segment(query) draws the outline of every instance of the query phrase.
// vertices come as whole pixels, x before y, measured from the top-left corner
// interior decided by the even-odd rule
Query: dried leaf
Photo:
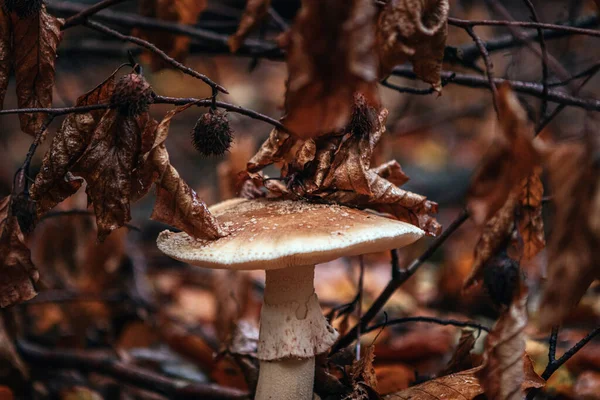
[[[274,128],[267,139],[261,146],[258,151],[250,160],[247,165],[248,171],[252,173],[257,172],[266,166],[283,161],[289,156],[290,151],[297,141],[297,139],[288,133],[279,130]]]
[[[468,196],[468,205],[472,218],[478,225],[482,225],[504,205],[509,195],[520,182],[531,174],[539,159],[538,155],[532,144],[533,130],[528,121],[526,113],[510,86],[507,82],[499,87],[498,101],[502,134],[490,148],[472,179],[472,183]]]
[[[374,352],[375,348],[374,346],[368,346],[360,359],[354,361],[350,369],[350,374],[353,388],[351,393],[343,399],[348,400],[374,400],[379,398],[377,391],[377,379],[375,369],[373,365],[375,356]]]
[[[471,356],[471,351],[473,350],[476,340],[473,329],[463,328],[461,331],[461,335],[458,343],[450,361],[448,363],[446,367],[439,375],[443,376],[473,368],[473,362]]]
[[[401,186],[409,181],[409,177],[405,174],[400,165],[396,160],[391,160],[377,167],[371,169],[371,171],[375,173],[382,178],[386,179],[393,184],[397,186]]]
[[[412,62],[415,74],[424,81],[431,84],[436,91],[441,92],[441,71],[447,35],[447,21],[449,9],[449,0],[390,0],[380,11],[377,23],[377,49],[379,54],[380,68],[379,75],[382,79],[391,73],[393,67],[408,61]]]
[[[144,0],[139,2],[138,8],[141,15],[147,17],[189,25],[195,25],[200,15],[207,6],[207,0]],[[190,39],[188,36],[178,35],[157,31],[134,29],[133,34],[154,44],[170,56],[180,62],[184,62],[189,50]],[[152,52],[145,52],[142,57],[143,61],[150,64],[153,71],[171,67],[172,66]]]
[[[383,400],[430,400],[434,399],[439,400],[453,398],[464,400],[472,400],[483,394],[483,390],[476,375],[476,374],[482,367],[479,367],[449,375],[437,378],[409,388],[397,393],[385,396]]]
[[[50,149],[45,155],[41,168],[31,188],[31,196],[36,201],[37,215],[40,216],[77,191],[81,185],[81,180],[70,178],[68,172],[83,153],[89,144],[95,128],[105,111],[98,110],[87,113],[76,113],[68,115],[53,139]],[[115,85],[114,73],[105,81],[89,92],[78,98],[76,105],[80,106],[107,103],[109,100]]]
[[[0,111],[3,107],[3,104],[9,82],[9,78],[11,70],[12,53],[11,38],[11,25],[10,16],[4,11],[3,7],[0,7]]]
[[[516,192],[513,192],[508,198],[502,208],[499,209],[494,216],[487,221],[475,248],[474,258],[470,275],[466,280],[464,285],[466,289],[483,277],[485,265],[491,257],[495,255],[507,241],[513,230],[515,217],[515,210],[518,200]]]
[[[97,125],[90,143],[85,151],[72,168],[72,172],[85,179],[87,183],[86,191],[90,201],[94,206],[98,228],[98,237],[101,241],[112,231],[122,226],[131,219],[130,211],[131,183],[132,171],[140,149],[141,132],[136,119],[122,115],[116,110],[108,110]]]
[[[264,20],[267,15],[271,4],[271,0],[247,0],[246,6],[237,30],[228,40],[228,44],[231,52],[234,53],[239,49],[250,32]]]
[[[551,152],[547,161],[554,203],[556,209],[552,233],[548,246],[548,281],[542,297],[540,308],[540,325],[544,328],[559,324],[577,304],[594,279],[600,277],[600,253],[598,249],[600,242],[600,188],[598,163],[594,161],[593,146],[583,143],[564,143],[556,146]]]
[[[333,1],[303,0],[302,7],[289,34],[289,45],[287,51],[287,62],[289,74],[285,104],[287,114],[283,120],[284,125],[297,136],[305,139],[340,130],[346,126],[352,113],[353,98],[354,92],[362,92],[371,103],[376,104],[377,59],[374,53],[374,22],[375,6],[371,0],[337,0]]]
[[[525,355],[525,347],[526,337],[524,330],[527,324],[527,296],[526,289],[522,286],[517,292],[511,305],[505,309],[486,338],[483,368],[477,374],[486,395],[489,399],[508,400],[521,400],[528,389],[541,387],[544,383],[541,378],[537,379],[531,375],[531,360]],[[530,366],[526,365],[528,360]]]
[[[542,214],[543,185],[540,178],[541,171],[541,167],[536,167],[530,176],[522,180],[521,185],[521,190],[519,202],[517,228],[523,240],[523,256],[527,259],[531,259],[540,251],[545,247],[544,227],[543,223]]]
[[[46,8],[43,4],[40,12],[22,20],[14,14],[12,20],[14,50],[14,61],[18,102],[19,108],[52,107],[52,94],[54,83],[56,50],[62,37],[60,29],[63,23],[63,19],[58,19],[46,12]],[[19,114],[22,130],[27,133],[33,135],[39,132],[46,116],[42,114]]]
[[[37,292],[34,285],[39,278],[39,274],[32,262],[30,251],[26,246],[16,218],[11,212],[11,195],[0,200],[0,307],[4,308],[30,299],[36,296]]]

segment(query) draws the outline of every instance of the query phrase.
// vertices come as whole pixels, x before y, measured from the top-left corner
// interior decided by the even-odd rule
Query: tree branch
[[[485,332],[489,332],[490,328],[474,322],[466,321],[460,321],[452,319],[444,319],[433,317],[418,316],[414,317],[408,317],[393,319],[372,325],[364,330],[364,334],[389,326],[402,324],[412,322],[423,322],[444,325],[450,325],[458,327],[467,327],[485,331]]]
[[[82,23],[89,17],[104,9],[128,0],[104,0],[85,9],[73,16],[67,18],[64,24],[60,29],[64,30]]]

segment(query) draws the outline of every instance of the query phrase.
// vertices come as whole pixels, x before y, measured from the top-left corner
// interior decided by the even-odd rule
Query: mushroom
[[[308,400],[313,396],[315,356],[327,352],[339,335],[323,316],[314,287],[314,265],[341,257],[383,251],[408,245],[423,236],[424,232],[413,225],[369,212],[338,205],[309,203],[304,201],[261,199],[234,199],[225,201],[209,208],[229,235],[212,241],[196,239],[183,232],[162,231],[157,241],[159,250],[174,258],[195,265],[210,268],[242,270],[266,270],[266,282],[260,322],[260,331],[257,355],[260,362],[259,379],[255,399]]]

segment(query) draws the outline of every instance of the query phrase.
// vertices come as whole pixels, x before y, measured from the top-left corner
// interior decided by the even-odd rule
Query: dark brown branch
[[[592,111],[600,111],[600,100],[594,99],[584,99],[555,90],[549,90],[548,95],[548,100],[557,103],[581,108]],[[454,73],[454,78],[448,83],[475,88],[489,88],[489,83],[486,77],[481,76],[443,71],[442,78],[448,78]],[[494,78],[494,82],[497,86],[503,82],[508,81],[514,90],[518,92],[540,98],[543,96],[543,89],[542,85],[537,83],[502,79],[500,78]],[[410,79],[418,79],[408,64],[394,68],[393,75],[400,76]]]
[[[45,113],[54,116],[54,117],[74,113],[83,113],[96,110],[107,109],[111,106],[108,104],[94,104],[96,105],[80,106],[71,107],[55,108],[28,108],[14,109],[0,110],[0,115],[12,114],[33,113]]]
[[[106,26],[96,22],[90,21],[86,21],[83,25],[100,32],[112,36],[124,41],[130,42],[143,47],[152,52],[158,56],[167,63],[186,74],[201,80],[213,88],[218,90],[223,93],[229,93],[226,89],[206,76],[188,67],[172,58],[153,44],[145,40],[136,37],[125,35]]]
[[[454,319],[444,319],[432,317],[416,316],[418,317],[408,317],[393,319],[370,326],[364,330],[365,334],[388,326],[397,325],[412,322],[423,322],[444,325],[450,325],[463,328],[465,327],[472,328],[489,332],[490,328],[474,322],[453,320]]]
[[[41,216],[38,222],[51,218],[69,216],[93,216],[95,215],[93,211],[89,210],[71,209],[73,210],[50,211]],[[131,230],[141,232],[141,228],[131,224],[127,223],[123,225]]]
[[[229,103],[218,101],[214,103],[217,107],[249,117],[254,119],[269,123],[281,130],[286,130],[286,128],[277,120],[265,115],[249,109]],[[208,107],[213,104],[212,99],[182,98],[160,96],[156,96],[154,102],[156,104],[165,104],[182,105],[193,102],[200,106]]]
[[[169,398],[185,399],[234,400],[249,399],[248,394],[236,389],[228,388],[213,384],[195,384],[168,378],[150,370],[126,363],[106,354],[63,349],[57,350],[49,349],[21,339],[16,342],[17,349],[25,360],[29,363],[44,368],[67,368],[100,373],[114,378],[122,382],[165,395]]]
[[[558,326],[554,326],[552,329],[551,334],[549,340],[549,347],[548,360],[549,364],[553,363],[556,359],[556,350],[558,338],[558,334],[559,328]]]
[[[128,0],[103,0],[78,13],[77,14],[66,19],[64,24],[60,29],[64,30],[82,23],[89,17],[104,9]]]
[[[537,29],[537,28],[560,31],[571,34],[584,35],[596,37],[600,37],[600,30],[587,29],[564,25],[559,25],[546,23],[542,23],[523,21],[493,20],[466,20],[450,17],[447,24],[463,28],[478,26],[507,26]]]
[[[428,260],[455,231],[469,218],[469,214],[467,210],[463,210],[459,215],[438,238],[436,238],[422,255],[416,259],[405,269],[399,271],[396,276],[392,278],[379,296],[375,300],[357,324],[344,335],[336,344],[331,352],[336,352],[350,345],[356,338],[357,332],[359,329],[364,332],[368,325],[382,309],[387,302],[400,286],[410,278],[426,260]]]
[[[491,91],[492,95],[492,102],[498,118],[500,118],[499,110],[497,102],[498,100],[498,93],[496,85],[494,79],[493,69],[493,65],[488,52],[483,41],[474,31],[472,27],[466,27],[465,29],[469,36],[472,38],[480,52],[481,55],[484,61],[489,87]]]

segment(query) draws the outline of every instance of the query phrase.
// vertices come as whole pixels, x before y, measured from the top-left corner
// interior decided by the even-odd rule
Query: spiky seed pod
[[[217,110],[211,110],[199,118],[192,132],[192,142],[197,151],[206,156],[211,156],[213,155],[220,156],[230,149],[233,137],[233,132],[230,127],[225,113]]]
[[[369,104],[363,95],[357,92],[355,95],[352,115],[347,129],[356,135],[362,135],[369,134],[377,124],[377,110]]]
[[[154,98],[154,93],[149,83],[140,75],[135,73],[131,73],[121,77],[117,82],[111,98],[111,104],[118,109],[121,114],[129,116],[135,116],[147,111]]]
[[[4,0],[3,4],[6,11],[11,12],[15,12],[20,19],[26,18],[39,12],[41,8],[44,3],[44,0]]]

